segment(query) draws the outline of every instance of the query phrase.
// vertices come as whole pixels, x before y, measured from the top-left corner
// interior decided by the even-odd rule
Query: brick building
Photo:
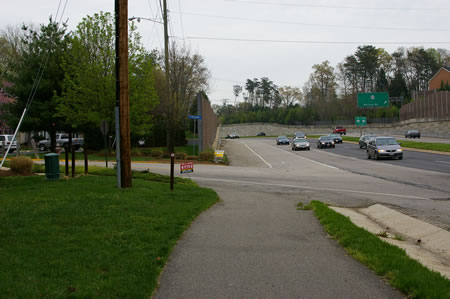
[[[450,66],[445,66],[440,68],[438,72],[429,80],[428,85],[428,90],[436,90],[441,89],[442,85],[446,86],[450,86]]]

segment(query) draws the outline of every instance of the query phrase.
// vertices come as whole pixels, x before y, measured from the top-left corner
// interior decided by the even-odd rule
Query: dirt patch
[[[0,170],[0,177],[18,176],[30,176],[30,175],[26,175],[20,174],[15,173],[10,170]],[[32,175],[36,175],[35,174],[31,174],[32,177]]]

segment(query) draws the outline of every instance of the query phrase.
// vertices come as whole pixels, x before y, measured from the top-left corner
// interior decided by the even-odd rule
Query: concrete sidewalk
[[[367,208],[353,209],[348,208],[330,207],[337,212],[349,217],[353,223],[375,234],[384,234],[388,236],[380,239],[404,249],[409,256],[418,261],[430,269],[438,272],[450,279],[450,232],[443,229],[411,217],[379,204],[375,204]]]

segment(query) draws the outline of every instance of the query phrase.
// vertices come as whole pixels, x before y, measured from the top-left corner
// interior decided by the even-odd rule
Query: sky
[[[242,95],[235,99],[233,85],[245,86],[246,79],[267,77],[278,86],[302,87],[312,72],[312,66],[328,60],[333,67],[357,50],[357,46],[370,44],[392,53],[399,47],[419,46],[450,49],[450,6],[447,0],[389,0],[341,0],[331,1],[297,0],[168,0],[169,13],[169,36],[180,43],[186,43],[192,51],[202,55],[211,74],[208,96],[213,104],[222,104],[225,98],[230,103],[242,101]],[[62,20],[67,21],[70,31],[85,17],[101,11],[114,12],[114,0],[2,0],[0,15],[0,29],[25,23],[46,24],[50,15],[55,16],[61,1],[59,17],[66,2]],[[137,25],[146,49],[163,49],[163,25],[143,19]],[[159,0],[128,0],[128,16],[162,20]]]

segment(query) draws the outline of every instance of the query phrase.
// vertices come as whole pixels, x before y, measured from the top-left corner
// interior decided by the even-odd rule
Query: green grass
[[[332,210],[322,203],[318,201],[312,201],[311,204],[316,216],[325,228],[328,233],[334,238],[356,259],[370,268],[378,275],[388,280],[390,284],[408,296],[408,298],[450,298],[450,280],[446,279],[438,273],[430,270],[425,267],[418,262],[408,257],[404,250],[380,240],[378,237],[355,225],[346,217]]]
[[[210,189],[200,188],[188,180],[182,180],[175,184],[174,191],[170,193],[168,184],[153,180],[151,175],[143,173],[135,174],[145,179],[133,179],[133,188],[120,190],[115,187],[116,178],[107,176],[86,176],[49,182],[41,176],[25,177],[0,177],[0,270],[0,297],[9,298],[101,297],[108,298],[149,298],[157,285],[157,280],[175,243],[197,215],[211,206],[218,200],[216,193]]]

